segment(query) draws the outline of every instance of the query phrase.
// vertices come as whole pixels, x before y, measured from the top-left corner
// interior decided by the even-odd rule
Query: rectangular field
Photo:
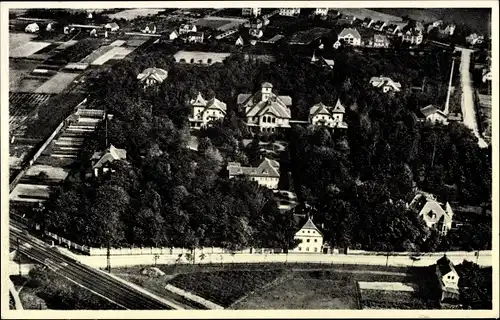
[[[433,303],[422,299],[412,292],[404,291],[369,290],[360,290],[361,302],[362,309],[433,309]]]
[[[89,64],[96,60],[100,57],[104,55],[115,48],[114,46],[102,46],[80,61],[79,63]]]
[[[41,86],[35,90],[35,93],[57,94],[63,91],[79,74],[77,73],[59,72],[54,76],[47,81]]]
[[[140,9],[131,9],[118,12],[119,13],[110,14],[107,16],[111,19],[115,19],[120,20],[118,19],[132,20],[134,19],[142,16],[155,15],[164,10],[166,9],[143,8],[142,8]]]
[[[39,51],[46,47],[47,47],[52,44],[51,43],[45,42],[30,42],[23,44],[14,48],[9,49],[9,56],[13,58],[21,58],[28,57],[33,54],[34,54]]]
[[[206,27],[214,29],[218,29],[223,26],[232,22],[231,20],[219,19],[201,19],[197,21],[196,20],[196,25],[202,27]]]
[[[415,290],[415,285],[411,283],[391,282],[364,282],[360,281],[358,283],[361,290],[374,290],[397,291],[401,291],[414,292]]]
[[[358,309],[358,304],[356,294],[356,287],[354,282],[339,281],[310,279],[300,279],[290,278],[267,290],[257,291],[241,301],[232,307],[234,309],[323,309]]]
[[[37,78],[25,77],[17,83],[16,88],[11,90],[11,91],[15,92],[30,93],[34,93],[36,89],[40,87],[47,80],[45,79]]]
[[[367,16],[368,17],[377,21],[403,21],[402,17],[394,15],[384,13],[368,9],[362,8],[339,8],[341,9],[336,9],[344,15],[352,15],[356,17],[358,19],[364,20]]]
[[[97,58],[92,62],[89,64],[94,65],[102,65],[111,59],[115,59],[115,56],[119,56],[121,60],[122,59],[131,52],[134,51],[127,48],[121,47],[111,47],[111,50],[109,50]]]

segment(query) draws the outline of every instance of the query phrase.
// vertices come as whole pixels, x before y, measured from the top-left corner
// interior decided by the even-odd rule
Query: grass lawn
[[[232,307],[232,309],[358,309],[356,293],[356,286],[354,282],[338,280],[326,280],[297,278],[293,278],[287,279],[273,287],[266,290],[255,292]]]

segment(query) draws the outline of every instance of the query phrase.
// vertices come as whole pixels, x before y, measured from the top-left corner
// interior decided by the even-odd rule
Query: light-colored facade
[[[278,188],[279,178],[280,178],[279,167],[280,166],[277,161],[266,158],[265,157],[258,167],[243,167],[240,163],[236,162],[232,162],[228,163],[227,169],[229,173],[229,178],[233,178],[239,176],[245,176],[252,181],[256,181],[260,185],[268,188],[274,190]]]
[[[418,217],[422,218],[428,228],[432,229],[436,229],[441,235],[446,235],[452,227],[452,222],[454,213],[451,207],[448,202],[445,205],[445,209],[443,209],[441,205],[433,196],[429,194],[420,193],[415,195],[415,196],[409,205],[409,208],[417,212]]]
[[[357,30],[352,28],[344,28],[340,33],[338,36],[338,40],[342,39],[345,43],[354,46],[360,46],[361,44],[361,36]]]
[[[312,107],[309,114],[309,123],[315,127],[322,126],[330,128],[336,128],[347,129],[347,125],[344,121],[343,117],[345,112],[345,108],[338,99],[335,107],[327,106],[320,102]]]
[[[482,82],[486,83],[487,81],[491,82],[492,80],[493,74],[492,76],[491,68],[485,68],[483,71]]]
[[[472,34],[466,37],[467,44],[468,43],[472,45],[476,45],[481,44],[484,42],[484,37],[483,35],[479,35],[475,33],[472,33]]]
[[[316,8],[315,11],[315,15],[325,16],[328,15],[329,8]]]
[[[388,38],[384,35],[375,34],[369,41],[368,44],[368,46],[375,48],[388,48],[389,46],[389,42]]]
[[[425,107],[420,110],[425,120],[435,124],[436,123],[448,124],[447,117],[447,115],[442,111],[435,107],[435,106],[430,105]]]
[[[147,68],[141,73],[137,76],[137,80],[142,83],[144,87],[147,87],[161,84],[165,80],[166,80],[168,76],[168,72],[166,70],[159,68]]]
[[[279,15],[282,16],[295,16],[300,14],[300,8],[280,8],[279,11]]]
[[[294,239],[302,241],[295,249],[291,250],[292,252],[311,253],[321,253],[323,245],[323,236],[319,229],[315,225],[310,218],[309,218],[299,231],[296,232]]]
[[[242,15],[245,16],[257,16],[261,14],[261,8],[242,8]]]
[[[395,82],[391,79],[387,77],[379,76],[381,77],[372,77],[369,82],[372,86],[377,88],[381,88],[383,93],[393,92],[397,92],[401,91],[401,85],[399,82]]]
[[[441,301],[448,299],[459,299],[460,293],[458,285],[460,278],[452,262],[445,256],[444,256],[438,260],[436,264],[436,271],[435,271],[439,284],[441,291]]]
[[[97,177],[102,174],[107,172],[112,171],[109,166],[113,162],[119,160],[126,160],[126,150],[116,148],[111,144],[110,147],[103,152],[95,152],[91,159],[93,174]]]
[[[197,28],[196,25],[192,24],[181,24],[179,28],[179,35],[182,35],[187,34],[193,32],[197,32]]]
[[[190,123],[192,129],[199,129],[208,126],[212,120],[213,121],[222,120],[225,116],[227,111],[226,104],[215,98],[215,97],[209,100],[205,100],[199,92],[197,97],[189,102],[192,109],[192,114],[189,119]]]
[[[30,23],[32,24],[27,25],[25,29],[25,32],[30,33],[35,33],[39,31],[39,28],[38,24],[34,23]]]
[[[290,128],[289,120],[291,119],[291,112],[289,107],[292,103],[292,100],[290,96],[279,96],[272,92],[273,87],[271,83],[266,82],[261,85],[261,91],[253,94],[242,94],[238,95],[238,105],[245,110],[247,120],[246,122],[247,126],[260,129],[260,131],[267,132],[275,132],[277,128]]]
[[[413,45],[418,45],[422,43],[423,39],[423,35],[422,33],[415,30],[406,30],[408,31],[402,33],[402,41],[404,42],[408,42]]]

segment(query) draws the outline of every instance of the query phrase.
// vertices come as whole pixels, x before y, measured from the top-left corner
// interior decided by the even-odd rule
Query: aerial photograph
[[[8,106],[2,105],[8,130],[8,186],[5,218],[8,259],[1,273],[9,284],[1,301],[9,300],[9,312],[28,310],[168,310],[492,310],[495,259],[493,221],[493,169],[492,81],[493,39],[492,8],[406,8],[312,7],[314,2],[294,2],[301,7],[280,8],[270,0],[260,7],[244,8],[245,2],[229,2],[225,7],[169,8],[168,3],[158,8],[77,8],[66,2],[66,8],[8,8],[8,51],[8,73],[1,77],[8,85]]]

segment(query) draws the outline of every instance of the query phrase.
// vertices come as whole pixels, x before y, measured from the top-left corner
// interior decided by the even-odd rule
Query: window
[[[183,58],[179,60],[181,61],[179,62],[184,62],[185,64],[186,60]]]
[[[299,246],[298,249],[300,252],[302,248]]]
[[[314,239],[314,242],[317,242],[317,239]]]
[[[193,57],[190,61],[190,63],[194,63],[194,59]]]
[[[317,252],[317,247],[315,247],[314,250],[314,252]]]
[[[450,276],[446,277],[449,279],[452,277]]]
[[[306,251],[309,251],[309,247],[306,247]]]
[[[207,61],[208,64],[211,64],[212,63],[212,59],[210,57]]]
[[[310,241],[310,239],[307,239],[306,242],[309,243]]]
[[[310,232],[308,229],[307,233],[309,234]]]

